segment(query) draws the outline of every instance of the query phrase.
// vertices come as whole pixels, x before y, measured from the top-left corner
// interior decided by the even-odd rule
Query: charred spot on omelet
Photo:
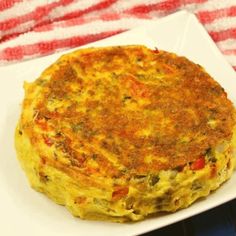
[[[234,138],[235,115],[233,106],[222,87],[207,74],[204,69],[185,58],[163,51],[153,51],[143,46],[124,46],[116,47],[82,49],[63,56],[46,70],[42,74],[34,83],[25,83],[25,98],[23,104],[22,113],[16,132],[16,147],[19,159],[33,187],[46,194],[56,202],[64,205],[75,215],[87,219],[106,219],[116,221],[139,220],[151,214],[162,211],[174,211],[189,205],[198,198],[207,195],[231,176],[233,169]]]

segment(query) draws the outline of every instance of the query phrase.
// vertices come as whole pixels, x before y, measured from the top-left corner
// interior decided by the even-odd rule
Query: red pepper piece
[[[156,48],[152,51],[155,53],[159,53],[159,51],[157,47],[154,47]]]
[[[217,173],[217,169],[216,165],[212,165],[211,167],[210,178],[211,178],[215,177]]]
[[[137,78],[132,75],[126,75],[128,76],[124,77],[123,82],[125,84],[126,88],[128,88],[130,92],[130,95],[136,97],[148,98],[150,96],[150,92],[146,85],[142,82],[137,79]]]
[[[46,143],[49,147],[53,145],[53,140],[48,137],[45,137],[44,135],[44,139],[45,145]]]
[[[163,64],[162,67],[163,71],[168,74],[172,74],[176,71],[173,70],[175,69],[170,66],[166,64]]]
[[[45,119],[41,118],[43,119],[39,118],[41,119],[37,119],[36,118],[35,123],[40,126],[40,128],[44,130],[48,130],[48,125]]]
[[[118,186],[117,188],[116,186],[116,190],[112,193],[112,200],[118,200],[127,195],[129,191],[129,188],[127,187]]]
[[[199,170],[205,167],[205,158],[203,157],[201,157],[199,158],[193,162],[190,166],[190,169],[193,170]]]

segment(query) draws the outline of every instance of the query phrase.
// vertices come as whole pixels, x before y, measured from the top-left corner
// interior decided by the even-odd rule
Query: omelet
[[[24,83],[25,95],[22,107],[22,112],[15,133],[15,143],[18,159],[29,180],[31,186],[36,190],[45,194],[56,203],[63,205],[74,215],[83,219],[104,220],[117,222],[138,221],[162,212],[174,212],[181,208],[185,208],[201,197],[205,197],[227,180],[233,174],[236,137],[235,120],[235,110],[225,91],[201,66],[171,52],[153,50],[141,45],[81,49],[62,56],[42,73],[33,83]]]

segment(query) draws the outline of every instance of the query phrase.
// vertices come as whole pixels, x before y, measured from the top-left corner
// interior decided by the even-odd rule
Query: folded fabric
[[[33,58],[49,54],[69,48],[75,47],[107,37],[133,28],[141,25],[145,22],[152,21],[181,9],[187,10],[195,14],[208,31],[210,35],[227,59],[236,71],[236,0],[150,0],[146,1],[140,0],[44,0],[37,1],[27,0],[2,0],[0,4],[0,64],[4,64]]]

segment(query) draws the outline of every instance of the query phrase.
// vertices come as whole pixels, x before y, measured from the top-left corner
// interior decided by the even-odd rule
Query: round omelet
[[[183,57],[165,51],[151,50],[141,45],[82,49],[64,55],[42,73],[40,77],[31,83],[24,83],[25,95],[20,119],[16,129],[15,141],[18,158],[33,188],[45,194],[59,204],[65,205],[73,215],[86,219],[109,220],[117,222],[136,221],[159,212],[172,212],[188,206],[200,197],[204,197],[217,188],[232,175],[234,166],[235,132],[235,112],[232,104],[223,88],[200,66]]]

